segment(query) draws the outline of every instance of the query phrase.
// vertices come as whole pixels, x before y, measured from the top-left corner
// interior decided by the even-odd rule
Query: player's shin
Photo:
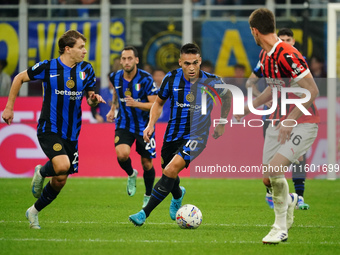
[[[120,166],[128,175],[129,176],[131,176],[134,172],[132,166],[131,160],[130,157],[125,161],[120,161],[118,158],[118,162]]]
[[[180,179],[178,175],[177,178],[176,177],[175,182],[172,190],[171,191],[172,194],[174,199],[177,199],[181,197],[182,195],[182,191],[179,185],[180,183]]]
[[[54,190],[51,185],[49,181],[43,190],[42,194],[39,198],[34,205],[37,211],[40,211],[47,206],[56,198],[59,193],[59,191]]]
[[[48,161],[47,161],[45,165],[41,167],[40,171],[40,175],[43,177],[48,177],[55,176],[57,175],[54,169],[53,168],[52,162],[50,160]]]
[[[158,204],[162,202],[170,192],[173,188],[175,180],[175,179],[167,177],[167,176],[163,174],[161,178],[155,185],[152,191],[150,200],[149,201],[146,207],[143,208],[144,211],[146,215],[147,218],[151,212],[154,208],[158,206]]]
[[[144,168],[143,176],[145,187],[146,190],[145,195],[150,196],[152,191],[153,186],[155,178],[155,170],[153,166],[152,167],[150,170],[145,170]]]
[[[274,225],[284,231],[288,231],[287,230],[286,222],[289,197],[289,187],[286,179],[284,175],[283,174],[281,175],[269,177],[270,179],[271,184],[272,188],[272,194],[274,205],[275,218],[275,222]]]

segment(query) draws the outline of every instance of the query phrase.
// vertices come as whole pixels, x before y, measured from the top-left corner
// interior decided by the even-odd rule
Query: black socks
[[[49,159],[45,165],[41,167],[40,172],[41,176],[43,177],[47,177],[56,176],[56,174],[53,168],[52,162]]]
[[[38,212],[39,211],[40,211],[48,205],[56,198],[59,193],[59,192],[54,190],[51,185],[49,181],[44,188],[42,193],[41,195],[34,205]]]
[[[119,161],[119,160],[118,158],[118,162],[121,168],[130,176],[133,174],[133,170],[130,157],[125,161]]]
[[[153,209],[158,206],[158,204],[162,202],[173,189],[176,179],[170,178],[166,176],[163,174],[161,178],[155,185],[152,191],[151,197],[146,207],[143,208],[144,211],[146,215],[146,217],[148,217]]]
[[[153,186],[155,178],[155,170],[153,166],[150,170],[145,170],[144,168],[143,176],[145,187],[146,190],[145,195],[150,196],[152,191]]]

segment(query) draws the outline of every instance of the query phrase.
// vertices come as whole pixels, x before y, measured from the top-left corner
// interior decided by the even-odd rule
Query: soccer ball
[[[186,228],[194,229],[199,227],[202,222],[202,213],[199,208],[194,205],[190,204],[186,204],[179,208],[176,214],[176,221],[179,227],[183,229],[188,229]]]

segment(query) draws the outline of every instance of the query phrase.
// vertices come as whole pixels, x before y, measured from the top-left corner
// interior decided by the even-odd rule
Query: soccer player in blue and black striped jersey
[[[221,118],[227,118],[230,108],[231,92],[225,89],[215,87],[215,85],[223,83],[221,79],[214,75],[200,70],[201,61],[200,50],[196,44],[188,43],[181,47],[179,63],[181,68],[170,72],[166,75],[163,81],[157,98],[150,111],[150,119],[148,125],[144,131],[144,139],[148,142],[154,131],[154,126],[160,115],[165,102],[169,98],[171,107],[170,119],[164,137],[164,141],[161,153],[161,158],[163,175],[155,185],[149,202],[140,212],[129,216],[129,220],[136,226],[141,226],[154,208],[165,199],[170,192],[173,196],[170,206],[170,216],[172,220],[175,220],[176,213],[181,205],[185,191],[184,187],[179,187],[180,181],[178,175],[181,170],[189,166],[190,162],[198,156],[205,148],[209,134],[210,122],[210,116],[213,106],[213,97],[208,97],[204,102],[202,94],[212,91],[221,99]],[[215,128],[212,136],[216,139],[224,133],[225,129],[225,124],[218,124]],[[205,107],[205,114],[201,111]]]
[[[94,92],[96,80],[94,71],[91,65],[83,60],[87,51],[85,47],[86,38],[80,33],[74,30],[69,30],[62,35],[58,42],[60,56],[56,59],[42,61],[30,68],[20,73],[14,78],[6,107],[3,113],[2,117],[7,124],[11,124],[14,114],[13,109],[16,97],[23,83],[32,80],[43,80],[43,103],[37,129],[38,139],[42,149],[50,160],[43,166],[40,165],[36,166],[34,176],[31,185],[33,196],[39,199],[26,212],[26,216],[30,223],[30,228],[36,229],[40,229],[38,218],[38,213],[55,199],[65,184],[67,179],[68,175],[78,172],[78,138],[81,127],[81,104],[84,94],[87,98],[87,103],[91,106],[95,106],[99,103],[105,103],[101,96]],[[45,177],[52,177],[50,181],[43,187]]]
[[[133,196],[136,191],[136,183],[138,171],[133,169],[130,157],[130,152],[132,144],[136,141],[136,151],[141,157],[143,171],[143,175],[145,187],[145,193],[143,201],[143,207],[147,204],[150,198],[155,176],[155,171],[153,166],[152,159],[156,157],[156,143],[154,133],[147,144],[143,138],[143,132],[149,120],[149,112],[152,105],[156,98],[158,90],[151,75],[151,74],[136,67],[139,62],[138,53],[135,47],[131,46],[126,46],[121,53],[121,64],[123,69],[110,74],[110,80],[114,88],[112,108],[107,115],[107,121],[112,123],[115,118],[115,147],[119,165],[128,175],[127,190],[128,196]],[[116,105],[118,105],[118,112],[116,118],[115,115]]]

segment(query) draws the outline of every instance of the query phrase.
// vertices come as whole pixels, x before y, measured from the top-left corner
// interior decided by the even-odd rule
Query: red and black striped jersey
[[[296,106],[292,104],[287,105],[286,115],[282,117],[280,108],[281,104],[281,87],[300,87],[297,83],[300,79],[304,78],[310,71],[306,62],[306,61],[299,51],[294,47],[279,40],[268,53],[263,50],[260,53],[260,69],[267,85],[272,88],[275,87],[278,89],[278,106],[270,118],[273,119],[277,119],[284,120]],[[319,123],[320,119],[318,111],[314,102],[308,110],[312,115],[303,115],[298,119],[298,123]],[[297,98],[301,98],[302,94],[296,93],[288,93],[287,98],[292,99]]]

